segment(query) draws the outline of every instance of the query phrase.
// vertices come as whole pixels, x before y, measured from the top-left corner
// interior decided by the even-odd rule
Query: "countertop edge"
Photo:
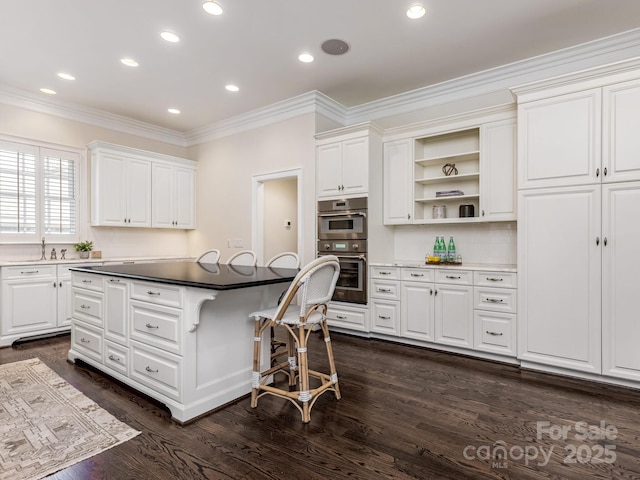
[[[472,263],[456,265],[438,264],[427,264],[414,261],[397,261],[395,262],[370,262],[369,266],[376,267],[391,267],[414,268],[454,269],[478,271],[514,272],[512,273],[517,273],[517,265],[513,264],[484,264]]]

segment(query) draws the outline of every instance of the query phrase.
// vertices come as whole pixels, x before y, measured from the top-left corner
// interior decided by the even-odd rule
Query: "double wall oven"
[[[340,273],[334,294],[333,300],[337,301],[363,304],[367,304],[367,197],[334,200],[324,200],[318,202],[318,256],[331,254],[337,256],[340,264]]]

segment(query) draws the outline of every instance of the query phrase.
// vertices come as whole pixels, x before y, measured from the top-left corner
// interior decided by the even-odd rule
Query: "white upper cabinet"
[[[446,119],[441,119],[431,128],[428,124],[421,130],[409,132],[405,135],[392,132],[384,143],[383,160],[383,197],[384,224],[407,224],[465,223],[487,221],[512,221],[516,219],[515,190],[515,109],[502,107],[455,118],[448,123]],[[461,205],[472,205],[473,216],[460,216]]]
[[[602,157],[603,173],[602,182],[612,182],[636,180],[640,180],[640,136],[639,132],[640,118],[640,80],[636,80],[608,86],[603,89],[603,113],[604,123]]]
[[[92,188],[91,193],[91,222],[93,226],[176,228],[186,229],[195,227],[195,162],[187,160],[100,142],[92,142],[89,146],[92,154],[91,163]]]
[[[517,217],[515,180],[516,166],[516,123],[515,119],[484,124],[481,128],[480,175],[480,219],[487,221],[514,221]]]
[[[600,174],[600,131],[601,89],[593,89],[521,104],[518,107],[518,189],[535,188],[565,185],[577,185],[595,182]]]
[[[403,139],[395,141],[385,142],[383,146],[383,177],[384,181],[383,200],[383,209],[384,223],[388,225],[411,223],[413,214],[413,182],[412,139]]]
[[[100,152],[92,155],[92,225],[97,226],[151,227],[151,162],[146,160],[133,158],[121,153],[113,152]]]
[[[157,228],[172,228],[191,229],[195,228],[195,169],[160,163],[154,163],[152,171],[152,227]]]
[[[339,140],[324,144],[319,144],[317,148],[317,165],[316,169],[317,181],[317,197],[341,197],[356,194],[366,194],[368,190],[368,179],[369,141],[368,136],[361,136],[357,138],[350,138],[343,140]]]

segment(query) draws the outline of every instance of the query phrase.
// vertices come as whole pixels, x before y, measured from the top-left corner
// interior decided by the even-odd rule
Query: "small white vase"
[[[90,254],[90,252],[88,251],[80,251],[79,254],[79,258],[84,259],[88,259]]]

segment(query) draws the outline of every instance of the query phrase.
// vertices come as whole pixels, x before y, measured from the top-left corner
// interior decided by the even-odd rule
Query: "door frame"
[[[263,266],[268,259],[264,259],[264,183],[269,181],[276,180],[295,178],[297,179],[297,253],[300,258],[304,258],[303,245],[303,234],[304,230],[302,208],[302,168],[296,168],[252,176],[252,239],[251,246]]]

